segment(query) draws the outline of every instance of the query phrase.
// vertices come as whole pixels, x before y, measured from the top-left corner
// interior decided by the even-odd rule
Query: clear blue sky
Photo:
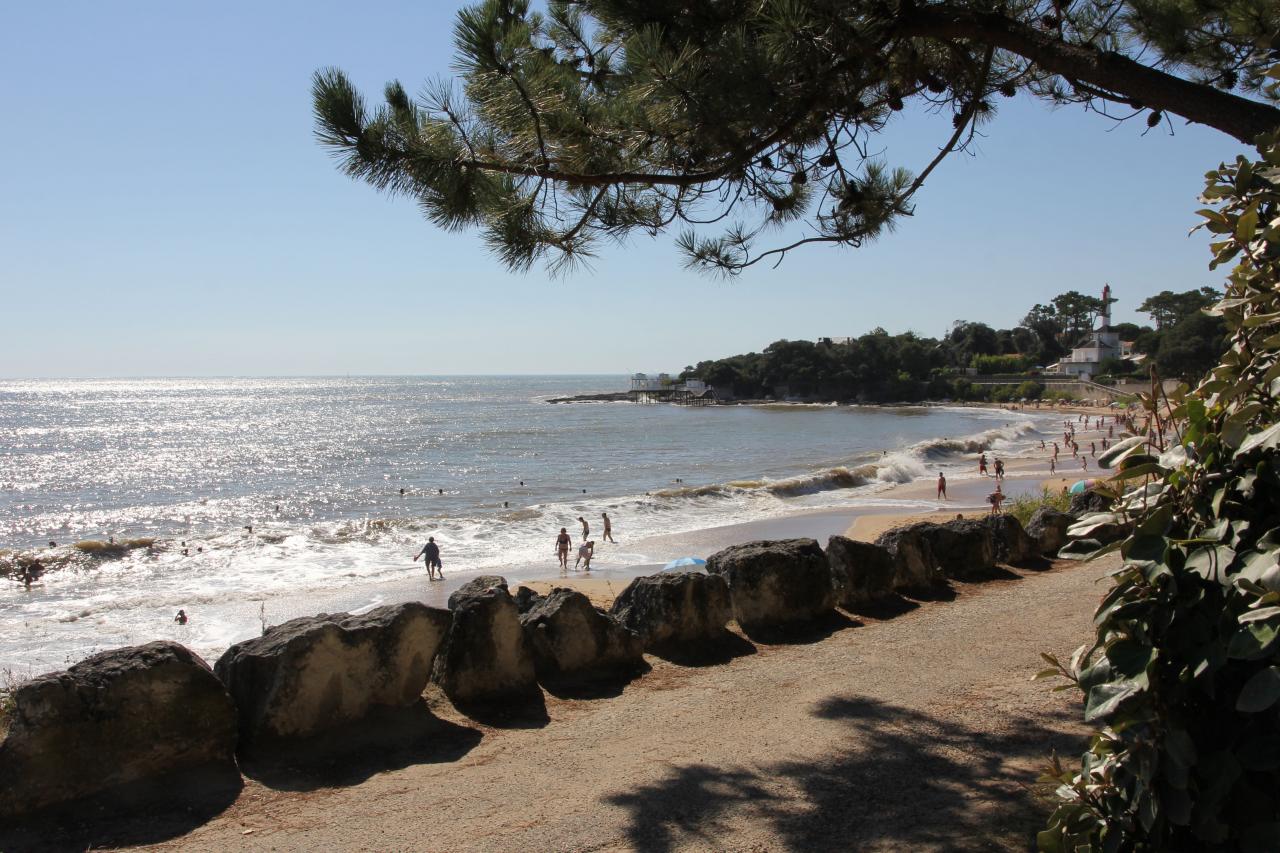
[[[374,98],[393,77],[415,92],[425,79],[449,73],[454,2],[72,3],[10,3],[0,33],[0,311],[0,377],[57,376],[400,373],[605,373],[679,368],[696,360],[758,349],[774,340],[860,334],[875,327],[938,336],[957,318],[1013,326],[1030,306],[1071,288],[1094,294],[1109,280],[1119,298],[1116,319],[1137,319],[1132,310],[1148,294],[1215,283],[1202,236],[1187,237],[1204,171],[1243,149],[1221,133],[1181,125],[1142,136],[1142,121],[1117,126],[1074,107],[1057,111],[1027,100],[1006,101],[974,154],[946,161],[919,196],[918,214],[877,245],[856,251],[816,247],[728,282],[685,272],[669,236],[606,250],[589,271],[553,281],[541,269],[522,275],[507,273],[472,235],[447,235],[428,225],[408,199],[392,200],[341,175],[313,139],[308,77],[322,65],[342,67]],[[948,119],[911,113],[883,139],[890,163],[920,169],[949,129]]]

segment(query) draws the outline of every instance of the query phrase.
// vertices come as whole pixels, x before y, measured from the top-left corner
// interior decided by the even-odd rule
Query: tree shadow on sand
[[[692,845],[723,846],[728,832],[744,825],[757,824],[763,834],[776,836],[783,849],[797,851],[846,851],[866,848],[964,850],[1027,849],[1035,832],[1042,828],[1046,810],[1030,789],[1037,767],[1052,751],[1075,752],[1082,737],[1070,730],[1077,717],[1068,711],[1027,719],[1006,719],[1000,732],[859,697],[831,696],[815,707],[814,716],[840,724],[843,731],[830,742],[843,747],[814,762],[785,762],[754,768],[690,765],[673,769],[665,779],[606,800],[631,812],[626,835],[633,846],[644,853],[662,853]]]

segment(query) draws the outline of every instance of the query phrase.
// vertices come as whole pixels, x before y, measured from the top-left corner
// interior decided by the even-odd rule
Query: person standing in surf
[[[979,456],[979,471],[980,475],[985,476],[987,475],[987,459],[984,451]]]
[[[578,519],[582,526],[582,540],[585,542],[587,539],[589,532],[589,525],[585,518],[580,516]]]
[[[440,557],[440,551],[438,546],[434,541],[434,537],[429,537],[429,541],[425,544],[420,552],[414,556],[413,560],[416,562],[419,557],[423,557],[429,572],[429,580],[436,580],[436,572],[439,571],[439,579],[443,580],[442,564]]]
[[[571,542],[571,536],[567,533],[567,529],[562,527],[560,532],[556,539],[555,545],[559,560],[559,564],[561,568],[567,570],[567,558]]]
[[[937,500],[946,500],[946,479],[944,474],[941,470],[938,475],[937,486]]]
[[[602,541],[607,541],[616,544],[611,532],[611,521],[606,513],[602,512],[603,526],[603,530]]]

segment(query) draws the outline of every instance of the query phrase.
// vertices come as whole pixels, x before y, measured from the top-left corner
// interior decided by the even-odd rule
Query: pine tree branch
[[[1144,65],[1123,55],[1087,45],[1075,45],[998,14],[927,7],[910,12],[900,19],[898,33],[919,38],[965,39],[1009,51],[1035,63],[1042,70],[1117,93],[1148,108],[1174,114],[1221,131],[1245,143],[1252,143],[1258,135],[1280,127],[1280,109]]]

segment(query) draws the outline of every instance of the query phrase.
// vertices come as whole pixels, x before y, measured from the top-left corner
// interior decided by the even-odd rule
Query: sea
[[[209,658],[309,602],[342,601],[353,609],[387,600],[379,591],[425,581],[422,563],[411,559],[430,535],[440,544],[446,575],[454,581],[486,572],[555,577],[554,538],[563,526],[578,539],[583,517],[599,541],[602,513],[609,513],[617,544],[598,548],[596,568],[619,569],[662,562],[674,555],[644,545],[660,536],[801,513],[886,502],[887,487],[944,470],[950,479],[974,476],[972,455],[981,449],[1021,455],[1056,428],[1057,418],[1023,411],[941,406],[879,407],[792,404],[696,407],[621,402],[549,403],[555,397],[625,390],[626,376],[376,377],[49,380],[0,380],[0,682],[64,667],[98,650],[160,638],[178,639]],[[16,566],[37,559],[44,573],[29,589],[18,580]],[[172,622],[180,607],[191,616],[187,626]]]

